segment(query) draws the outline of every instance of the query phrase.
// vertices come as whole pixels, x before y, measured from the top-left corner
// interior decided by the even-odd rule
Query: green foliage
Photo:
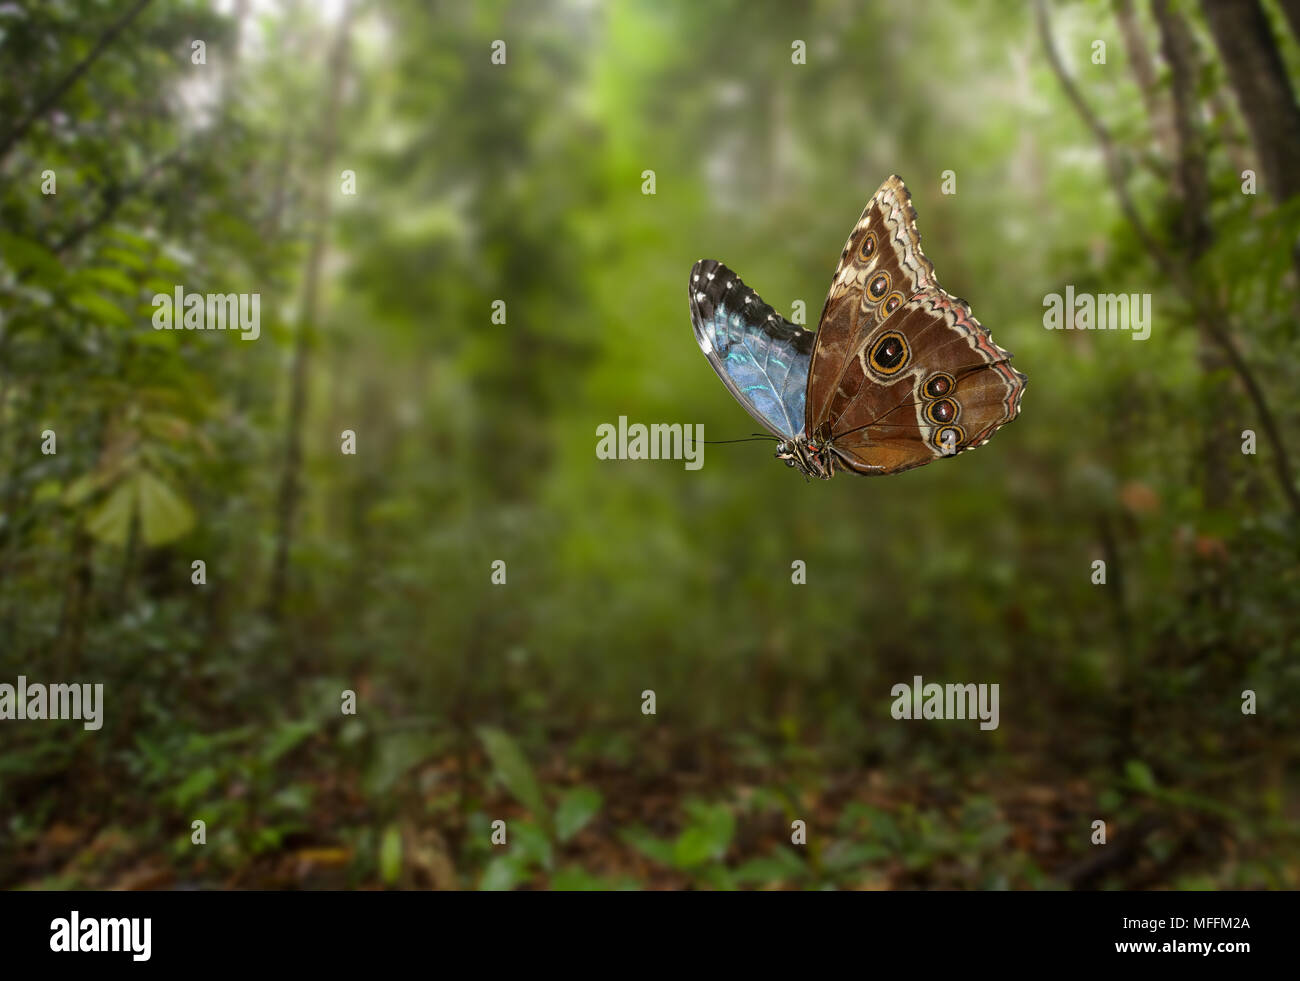
[[[734,888],[734,880],[723,861],[731,844],[735,829],[735,819],[727,805],[709,803],[689,799],[685,804],[686,826],[671,840],[658,839],[643,829],[634,827],[624,832],[624,838],[630,845],[655,862],[688,874],[700,883],[719,888]]]
[[[563,843],[569,841],[591,821],[602,808],[603,798],[600,792],[594,788],[578,786],[565,791],[561,797],[554,814],[555,833],[558,840]]]
[[[535,819],[546,822],[549,817],[542,795],[541,788],[526,758],[514,740],[501,730],[491,727],[483,726],[478,729],[478,734],[492,764],[495,776],[508,791],[528,809]]]
[[[402,841],[400,828],[390,825],[384,832],[380,847],[379,859],[380,877],[385,884],[391,886],[396,884],[401,873],[402,865]]]
[[[494,776],[515,799],[527,807],[534,821],[509,821],[506,853],[491,858],[478,885],[483,890],[511,889],[538,874],[551,872],[555,866],[555,850],[566,845],[596,817],[604,802],[599,790],[580,785],[552,795],[559,798],[553,813],[547,807],[541,784],[517,743],[505,731],[484,725],[478,729],[478,735],[492,764]],[[576,889],[615,888],[598,877],[587,876],[580,870],[571,867],[556,876],[562,884],[553,888]]]

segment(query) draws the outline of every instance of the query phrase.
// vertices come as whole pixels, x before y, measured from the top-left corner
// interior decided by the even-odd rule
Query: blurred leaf
[[[382,837],[379,854],[379,866],[381,879],[385,885],[392,886],[396,884],[401,876],[403,851],[401,829],[395,825],[389,825],[385,830]]]
[[[117,485],[100,507],[93,512],[87,521],[87,530],[92,537],[105,544],[117,546],[125,545],[136,508],[138,484],[134,478],[128,478]]]
[[[296,783],[285,787],[277,791],[271,801],[278,811],[293,814],[301,814],[309,810],[315,795],[314,788],[310,784]]]
[[[547,833],[537,825],[526,821],[508,822],[507,846],[521,868],[535,868],[550,869],[553,863],[553,851],[550,839]]]
[[[743,885],[755,885],[797,882],[809,876],[810,871],[804,860],[788,848],[782,846],[776,848],[769,856],[751,859],[743,863],[732,871],[732,875],[736,882]]]
[[[445,737],[418,732],[395,732],[379,738],[375,755],[366,772],[365,785],[370,794],[381,797],[389,793],[400,779],[417,763],[444,747]]]
[[[673,867],[675,854],[673,842],[660,839],[654,836],[645,829],[640,827],[635,827],[624,830],[619,837],[626,843],[642,854],[654,861],[666,867]]]
[[[261,760],[268,766],[273,764],[316,731],[319,727],[319,723],[309,720],[304,721],[288,721],[277,725],[261,752]]]
[[[518,745],[507,733],[495,727],[481,726],[476,730],[494,768],[494,774],[508,792],[524,805],[538,822],[549,822],[549,816],[539,784],[531,767]]]
[[[680,835],[673,846],[673,864],[680,868],[689,869],[711,861],[718,861],[723,857],[729,847],[735,827],[734,817],[728,808],[720,804],[703,804],[699,802],[688,802],[687,808],[690,813],[691,823]]]
[[[509,855],[498,855],[489,861],[480,880],[479,889],[486,891],[507,891],[513,889],[528,876],[522,869],[518,859]]]
[[[133,251],[112,246],[108,246],[101,250],[100,257],[105,260],[109,260],[136,271],[142,271],[148,268],[149,264],[145,258]]]
[[[554,823],[556,836],[560,842],[567,842],[589,822],[599,811],[603,802],[602,796],[597,789],[585,787],[575,787],[565,792],[556,809]]]
[[[162,545],[181,537],[190,531],[194,522],[194,515],[190,508],[171,487],[149,471],[142,470],[138,475],[142,538],[147,546]]]
[[[74,295],[70,298],[70,303],[88,314],[92,323],[122,326],[132,326],[132,320],[117,304],[110,301],[93,292],[82,292]]]
[[[32,498],[34,503],[42,503],[59,500],[63,492],[62,485],[56,480],[51,479],[42,481],[33,491]]]
[[[29,268],[41,279],[53,281],[62,278],[64,271],[63,265],[55,254],[36,242],[0,228],[0,258],[13,269],[18,270]]]
[[[1148,793],[1156,790],[1157,786],[1153,773],[1144,762],[1137,760],[1131,760],[1126,764],[1125,773],[1130,783],[1137,789]]]
[[[172,798],[177,806],[183,809],[190,806],[209,791],[217,782],[219,778],[219,772],[213,766],[204,766],[194,771],[172,791]]]
[[[134,296],[138,289],[137,285],[128,277],[119,270],[108,267],[97,267],[81,270],[76,277],[90,285],[96,285],[129,296]]]
[[[843,871],[856,868],[862,865],[887,859],[892,852],[878,843],[837,840],[826,848],[822,856],[822,866],[829,871]]]

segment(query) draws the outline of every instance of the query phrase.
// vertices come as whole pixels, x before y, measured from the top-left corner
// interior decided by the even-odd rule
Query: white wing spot
[[[707,279],[711,281],[715,278],[715,274],[711,272],[707,274]]]
[[[702,302],[705,298],[705,294],[702,292],[696,292],[695,297],[697,302]]]

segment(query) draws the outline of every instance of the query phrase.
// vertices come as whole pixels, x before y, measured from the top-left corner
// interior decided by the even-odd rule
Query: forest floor
[[[23,845],[4,881],[20,888],[159,889],[524,888],[846,888],[850,889],[1087,888],[1107,881],[1132,888],[1158,887],[1181,875],[1205,872],[1236,847],[1211,821],[1180,822],[1143,815],[1107,825],[1112,848],[1095,852],[1088,847],[1098,809],[1098,788],[1082,777],[1055,783],[1025,773],[1014,784],[974,778],[961,787],[876,766],[825,770],[802,764],[763,762],[728,742],[676,739],[662,730],[644,744],[636,764],[589,758],[557,747],[526,776],[546,798],[589,802],[539,819],[511,792],[478,742],[417,762],[384,801],[368,790],[363,768],[333,766],[323,747],[306,746],[291,759],[292,786],[314,788],[300,818],[269,833],[253,826],[272,826],[266,802],[252,802],[243,834],[219,841],[213,823],[208,854],[193,851],[185,825],[141,819],[133,833],[130,813],[86,813],[76,820],[57,818]],[[222,791],[229,800],[250,796],[250,787],[233,782]],[[507,842],[493,845],[491,822],[505,821]],[[798,820],[804,822],[807,843],[796,843]]]

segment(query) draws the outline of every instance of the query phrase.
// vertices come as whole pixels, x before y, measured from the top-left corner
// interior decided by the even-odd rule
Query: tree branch
[[[1125,48],[1128,61],[1139,88],[1151,125],[1155,141],[1165,159],[1173,159],[1173,135],[1166,107],[1162,104],[1154,61],[1146,48],[1132,0],[1113,0],[1113,7]]]
[[[99,212],[70,229],[49,248],[55,256],[60,256],[88,235],[108,222],[122,205],[142,189],[165,167],[181,158],[183,151],[178,148],[155,162],[141,175],[126,185],[110,187],[102,196],[103,203]],[[16,279],[21,282],[32,273],[34,267],[29,265],[16,270]],[[0,350],[3,349],[7,335],[0,331]]]
[[[106,30],[82,60],[49,91],[0,141],[0,159],[4,158],[16,143],[23,138],[33,125],[57,104],[62,97],[89,69],[118,36],[143,10],[152,0],[137,0],[136,4]]]
[[[51,250],[58,256],[76,244],[87,235],[109,221],[123,203],[132,197],[147,185],[164,168],[181,158],[183,151],[178,148],[159,159],[137,178],[127,184],[110,188],[103,197],[104,202],[98,213],[75,226],[58,239]]]
[[[1166,274],[1174,277],[1174,263],[1162,244],[1147,229],[1127,188],[1128,168],[1108,130],[1087,104],[1062,62],[1052,37],[1044,0],[1037,0],[1036,9],[1039,32],[1048,61],[1064,92],[1080,117],[1092,132],[1101,150],[1112,185],[1117,195],[1121,209],[1144,247]]]
[[[350,32],[354,6],[347,0],[339,19],[326,69],[330,81],[321,122],[319,169],[315,176],[310,214],[311,228],[302,286],[302,303],[294,343],[289,383],[289,406],[285,426],[284,462],[277,497],[277,526],[268,597],[266,607],[270,620],[281,622],[289,586],[291,549],[301,494],[302,428],[306,412],[307,374],[311,333],[316,329],[320,302],[320,279],[327,240],[330,198],[326,190],[326,174],[331,168],[339,142],[338,121],[349,62]]]
[[[1177,193],[1179,238],[1187,264],[1193,268],[1213,243],[1214,232],[1210,222],[1211,198],[1205,139],[1197,99],[1198,50],[1186,20],[1165,0],[1153,0],[1152,8],[1158,27],[1162,55],[1170,70],[1176,155],[1175,182]],[[1219,509],[1227,504],[1230,494],[1229,478],[1235,433],[1229,419],[1217,413],[1221,405],[1216,399],[1215,411],[1205,417],[1200,468],[1203,505]],[[1203,375],[1211,380],[1225,364],[1202,305],[1197,307],[1198,355]]]

